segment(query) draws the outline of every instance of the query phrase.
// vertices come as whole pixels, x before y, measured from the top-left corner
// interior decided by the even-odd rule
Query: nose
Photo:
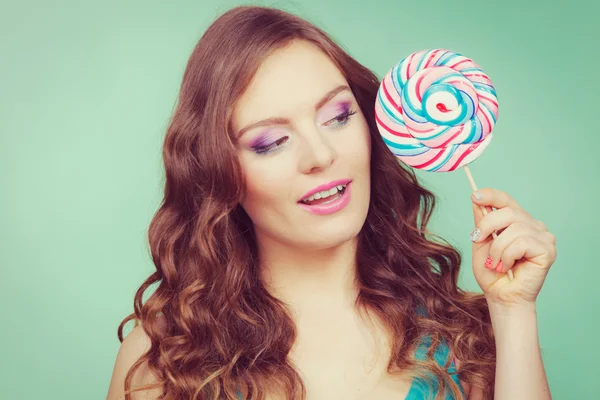
[[[315,134],[304,136],[302,154],[300,160],[300,168],[303,173],[308,174],[324,170],[333,164],[337,156],[337,154],[332,144],[332,142],[321,133],[315,131]]]

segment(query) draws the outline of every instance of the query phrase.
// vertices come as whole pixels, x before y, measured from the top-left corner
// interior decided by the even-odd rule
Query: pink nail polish
[[[498,264],[497,268],[496,266],[496,271],[498,272],[502,272],[503,265],[501,260]]]
[[[492,261],[493,261],[492,257],[488,255],[485,261],[485,265],[484,263],[485,268],[489,269],[493,269],[493,266]]]

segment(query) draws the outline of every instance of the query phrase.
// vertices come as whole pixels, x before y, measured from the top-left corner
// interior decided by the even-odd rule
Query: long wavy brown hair
[[[175,110],[166,133],[163,150],[166,179],[163,200],[149,227],[149,244],[156,269],[135,292],[134,312],[122,321],[117,332],[122,343],[124,325],[133,318],[135,327],[141,324],[151,341],[151,348],[130,368],[125,381],[126,400],[136,391],[162,387],[161,399],[236,399],[238,388],[244,388],[248,399],[263,399],[276,388],[288,399],[305,399],[306,389],[299,374],[287,357],[296,337],[296,327],[285,304],[270,294],[259,278],[259,262],[252,222],[239,204],[244,194],[244,181],[236,153],[236,142],[230,126],[232,111],[260,65],[270,53],[300,39],[317,45],[338,67],[347,80],[368,123],[372,143],[371,166],[371,199],[366,220],[359,234],[356,258],[359,294],[355,305],[381,318],[393,338],[388,371],[412,371],[415,378],[439,386],[435,399],[443,399],[448,392],[458,399],[464,397],[446,370],[455,355],[461,362],[459,379],[484,389],[486,399],[493,399],[495,364],[495,344],[486,301],[482,294],[465,292],[456,286],[462,257],[458,251],[426,228],[435,205],[435,196],[419,184],[413,171],[400,163],[384,144],[375,124],[374,109],[379,82],[375,74],[348,55],[328,34],[304,19],[276,8],[245,6],[231,9],[216,19],[200,39],[188,60]],[[131,389],[133,375],[146,362],[157,383]],[[434,360],[432,351],[442,342],[451,350],[444,369]],[[432,339],[426,361],[415,359],[415,352],[423,337]],[[144,303],[143,296],[152,285],[156,288]]]

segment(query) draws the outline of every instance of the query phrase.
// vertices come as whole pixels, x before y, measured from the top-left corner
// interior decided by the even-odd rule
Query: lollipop
[[[380,133],[388,148],[402,161],[411,167],[433,172],[448,172],[463,167],[474,191],[477,188],[467,165],[480,156],[492,139],[492,131],[498,117],[498,101],[495,89],[490,79],[477,64],[468,58],[444,49],[430,49],[414,53],[402,60],[384,76],[379,89],[375,106],[375,118]],[[508,270],[509,279],[513,278],[512,271]],[[481,206],[483,213],[487,214],[486,208]]]

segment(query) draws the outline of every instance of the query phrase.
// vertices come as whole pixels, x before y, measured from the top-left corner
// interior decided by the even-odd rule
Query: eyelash
[[[338,127],[346,125],[349,121],[351,116],[356,114],[356,111],[348,109],[349,110],[347,110],[341,114],[340,114],[331,120],[326,122],[325,125],[326,126],[333,121],[338,121]],[[338,120],[343,119],[343,122]]]
[[[285,136],[268,145],[264,146],[258,146],[253,148],[254,152],[259,155],[271,154],[281,149],[282,147],[281,145],[288,141],[289,137]],[[351,110],[349,109],[330,120],[323,125],[328,126],[334,121],[338,121],[337,126],[333,129],[336,129],[347,125],[350,120],[350,117],[356,114],[356,110]]]
[[[286,142],[290,138],[287,136],[285,136],[268,145],[264,146],[258,146],[253,148],[256,154],[261,155],[263,155],[271,153],[276,150],[280,149],[281,147],[280,145]]]

